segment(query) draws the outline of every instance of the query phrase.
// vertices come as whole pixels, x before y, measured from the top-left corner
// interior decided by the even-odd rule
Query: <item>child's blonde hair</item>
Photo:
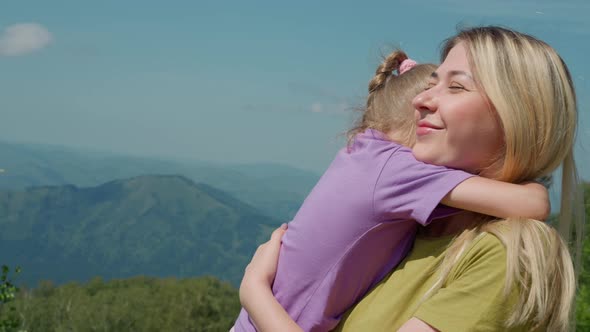
[[[411,103],[412,99],[425,88],[427,79],[437,67],[432,64],[419,64],[400,75],[399,68],[403,61],[409,58],[402,50],[395,50],[388,55],[378,67],[374,76],[369,83],[368,90],[369,92],[365,106],[361,110],[363,114],[352,129],[348,131],[349,143],[355,135],[368,129],[374,129],[386,134],[394,130],[400,140],[398,143],[411,147],[415,142],[416,120]],[[398,71],[397,75],[392,71]]]
[[[445,43],[441,56],[443,60],[454,46],[461,43],[466,47],[471,69],[481,91],[485,93],[498,117],[504,131],[505,147],[503,155],[496,159],[502,163],[499,172],[492,177],[498,180],[519,183],[548,175],[558,167],[562,165],[562,199],[559,228],[562,237],[568,241],[572,232],[570,225],[575,224],[575,243],[576,262],[580,258],[584,218],[579,182],[573,157],[573,148],[577,119],[577,109],[573,83],[566,65],[553,48],[534,37],[499,27],[479,27],[462,31]],[[576,278],[567,245],[553,228],[540,221],[509,218],[505,220],[488,222],[465,231],[450,245],[440,270],[441,275],[434,287],[427,293],[426,297],[442,287],[449,273],[462,254],[477,235],[486,232],[496,235],[507,248],[507,261],[506,294],[518,286],[520,296],[507,325],[520,325],[533,322],[533,330],[568,331],[573,305]]]

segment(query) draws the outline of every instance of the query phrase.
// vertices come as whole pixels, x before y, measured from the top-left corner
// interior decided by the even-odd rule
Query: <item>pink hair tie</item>
[[[398,71],[399,75],[403,74],[417,65],[417,62],[413,60],[408,58],[408,59],[403,60],[399,67]]]

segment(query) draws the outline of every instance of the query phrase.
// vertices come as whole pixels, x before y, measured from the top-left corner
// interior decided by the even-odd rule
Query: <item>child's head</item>
[[[357,134],[367,129],[374,129],[379,131],[403,145],[412,146],[415,140],[416,119],[414,109],[411,103],[413,98],[424,89],[428,78],[437,68],[432,64],[419,64],[399,75],[400,67],[404,61],[408,59],[407,54],[399,49],[389,54],[377,69],[375,75],[369,83],[369,90],[366,105],[362,110],[363,114],[354,127],[348,132],[349,140]],[[392,72],[397,70],[398,74]]]

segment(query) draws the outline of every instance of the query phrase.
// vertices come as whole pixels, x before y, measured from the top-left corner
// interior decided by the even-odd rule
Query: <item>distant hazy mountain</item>
[[[152,174],[167,174],[182,175],[196,182],[205,183],[227,192],[262,211],[266,214],[286,221],[290,220],[319,177],[314,173],[276,164],[224,165],[202,162],[165,161],[151,158],[129,157],[112,154],[87,151],[56,146],[7,143],[0,143],[0,189],[21,189],[32,186],[57,185],[72,184],[78,186],[95,186],[112,180]]]
[[[238,285],[245,266],[256,247],[280,221],[266,216],[256,209],[209,185],[197,184],[182,176],[141,176],[125,180],[115,180],[96,187],[80,188],[72,185],[31,188],[25,190],[0,192],[0,263],[23,267],[21,280],[33,285],[40,279],[49,279],[59,282],[71,280],[86,280],[97,275],[107,278],[126,277],[141,274],[156,276],[186,276],[214,275]]]

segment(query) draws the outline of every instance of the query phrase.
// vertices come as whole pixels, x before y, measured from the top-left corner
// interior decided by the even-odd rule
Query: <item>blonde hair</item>
[[[506,148],[496,162],[502,163],[499,172],[491,177],[498,180],[519,183],[548,175],[562,165],[562,191],[561,212],[559,218],[559,235],[554,228],[540,221],[515,218],[483,222],[459,235],[450,246],[439,269],[440,277],[425,297],[429,296],[442,287],[453,266],[477,236],[485,231],[498,237],[507,249],[507,270],[505,290],[506,296],[517,286],[520,295],[507,324],[509,326],[533,324],[533,330],[568,331],[575,294],[576,276],[566,241],[570,239],[573,222],[576,239],[573,249],[577,263],[580,258],[584,222],[583,206],[573,154],[577,117],[576,99],[572,80],[566,65],[553,48],[534,37],[499,27],[479,27],[461,31],[454,37],[446,41],[440,54],[443,60],[455,45],[462,43],[467,50],[470,66],[476,80],[493,107],[503,128]]]
[[[408,59],[407,54],[400,50],[395,50],[388,55],[378,67],[368,86],[368,95],[365,107],[361,108],[362,115],[353,128],[348,131],[349,144],[355,135],[368,129],[375,129],[387,135],[391,130],[396,130],[396,137],[400,137],[400,145],[412,146],[415,141],[416,120],[411,101],[416,95],[424,89],[427,79],[437,67],[432,64],[419,64],[400,75],[393,74],[394,69],[399,72],[399,67],[404,60]]]

